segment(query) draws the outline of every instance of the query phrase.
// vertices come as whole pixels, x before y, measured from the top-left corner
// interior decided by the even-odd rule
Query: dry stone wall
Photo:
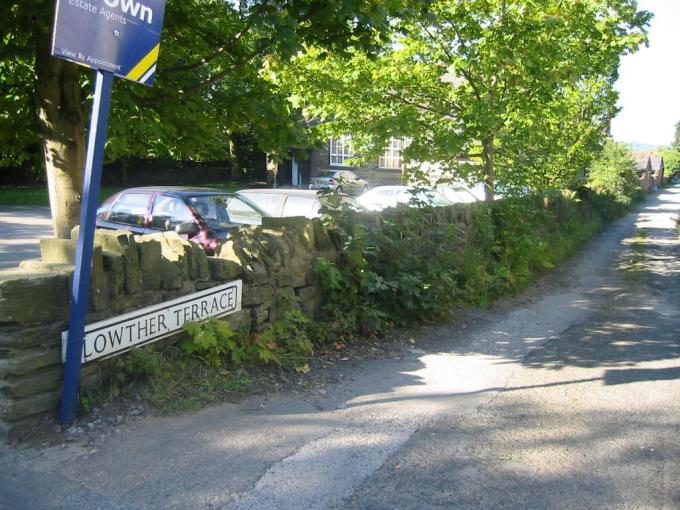
[[[302,218],[265,218],[262,227],[241,227],[220,248],[216,256],[208,257],[200,247],[171,233],[136,236],[126,231],[97,230],[95,237],[88,319],[90,323],[238,279],[244,280],[242,310],[225,318],[236,328],[260,329],[282,317],[286,310],[296,306],[313,316],[322,299],[314,266],[315,258],[321,256],[334,261],[338,254],[328,234],[320,223]],[[71,240],[46,239],[41,241],[41,261],[24,261],[19,268],[0,271],[0,440],[11,439],[41,418],[54,415],[58,408],[62,388],[61,332],[66,330],[69,312],[70,290],[78,231],[75,229]],[[110,362],[97,360],[83,366],[83,384],[96,384],[106,375]]]

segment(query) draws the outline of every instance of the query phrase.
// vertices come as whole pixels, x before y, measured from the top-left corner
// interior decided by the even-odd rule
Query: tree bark
[[[485,193],[485,202],[493,202],[495,198],[495,180],[494,157],[494,135],[488,135],[482,142],[482,155],[484,175]]]
[[[39,131],[42,138],[54,233],[57,238],[68,238],[73,227],[79,223],[86,144],[83,110],[83,97],[78,77],[78,65],[51,56],[50,51],[51,44],[50,35],[36,26],[36,86],[35,100]]]
[[[230,174],[231,179],[235,180],[239,180],[242,178],[242,174],[239,162],[236,135],[234,132],[229,132],[228,136],[229,140],[229,151],[231,169]]]

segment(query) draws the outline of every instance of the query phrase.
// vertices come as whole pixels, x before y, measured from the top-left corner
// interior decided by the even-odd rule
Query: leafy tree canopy
[[[264,151],[279,151],[303,135],[290,104],[271,83],[261,77],[271,58],[288,59],[306,45],[312,44],[340,54],[350,48],[370,52],[388,35],[390,16],[405,11],[398,0],[229,0],[168,0],[156,83],[152,89],[120,80],[116,81],[106,157],[113,159],[123,155],[160,156],[197,159],[224,157],[230,132],[253,132]],[[36,47],[40,34],[50,34],[55,2],[46,0],[10,1],[0,5],[2,52],[0,59],[0,153],[4,164],[16,164],[30,156],[32,148],[38,141],[34,111],[37,78],[35,69]],[[91,88],[92,72],[81,68],[78,77],[84,101]],[[421,7],[420,2],[413,2],[408,8]]]
[[[282,60],[274,81],[290,89],[295,106],[302,108],[306,116],[320,123],[319,131],[325,134],[353,133],[357,146],[366,154],[380,150],[390,136],[406,136],[412,141],[406,154],[412,161],[435,162],[452,173],[473,180],[484,179],[491,190],[497,180],[503,185],[562,185],[573,180],[579,171],[583,172],[601,145],[609,118],[616,112],[614,87],[620,55],[635,50],[645,39],[645,26],[651,15],[638,11],[635,0],[592,0],[587,2],[491,0],[434,0],[426,16],[404,17],[394,23],[396,35],[377,57],[353,48],[346,59],[314,46],[290,65]],[[460,162],[479,161],[475,166]]]

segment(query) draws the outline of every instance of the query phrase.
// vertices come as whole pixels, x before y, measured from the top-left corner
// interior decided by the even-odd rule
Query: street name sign
[[[57,0],[52,46],[52,55],[95,69],[110,72],[119,77],[148,85],[153,84],[159,52],[160,38],[166,0]]]
[[[242,303],[242,280],[238,280],[181,297],[85,326],[82,356],[82,363],[124,352],[134,347],[157,341],[178,332],[184,324],[227,315],[240,311]],[[62,358],[65,363],[68,331],[62,332]]]

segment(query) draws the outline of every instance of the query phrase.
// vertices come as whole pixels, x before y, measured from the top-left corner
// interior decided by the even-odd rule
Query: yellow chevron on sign
[[[157,62],[159,52],[159,48],[160,44],[157,44],[151,51],[138,62],[135,66],[126,76],[126,78],[137,81]]]

